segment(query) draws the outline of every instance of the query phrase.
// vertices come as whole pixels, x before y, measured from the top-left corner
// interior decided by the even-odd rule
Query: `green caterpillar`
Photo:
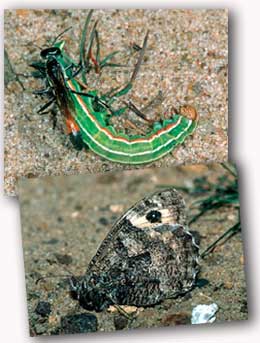
[[[57,42],[51,47],[41,51],[41,56],[45,61],[32,64],[47,80],[47,88],[35,93],[40,94],[48,93],[52,98],[41,110],[45,109],[54,102],[56,102],[65,118],[71,140],[77,149],[81,149],[85,146],[89,147],[92,151],[106,159],[116,162],[128,164],[142,164],[154,161],[169,153],[176,146],[184,141],[187,136],[193,133],[197,125],[198,117],[196,110],[190,106],[182,106],[178,114],[174,114],[171,119],[154,122],[153,126],[146,135],[134,135],[130,136],[117,132],[110,123],[110,117],[120,115],[128,109],[129,105],[116,110],[112,106],[113,102],[119,97],[129,92],[142,62],[147,42],[148,33],[145,38],[136,67],[129,83],[119,91],[111,91],[110,94],[98,95],[98,91],[85,91],[86,74],[94,65],[95,69],[102,68],[108,65],[113,66],[109,61],[117,52],[112,53],[101,61],[98,52],[95,59],[91,50],[94,40],[99,44],[97,38],[96,23],[91,32],[87,50],[85,54],[85,39],[92,12],[91,10],[86,21],[80,45],[80,63],[75,63],[64,51],[64,41]],[[137,114],[144,117],[140,111],[132,104],[130,108]],[[77,76],[81,73],[83,83]]]

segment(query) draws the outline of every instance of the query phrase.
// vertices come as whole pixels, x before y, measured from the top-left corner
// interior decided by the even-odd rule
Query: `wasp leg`
[[[38,113],[44,114],[42,112],[55,102],[55,98],[52,99],[40,108],[37,112]]]

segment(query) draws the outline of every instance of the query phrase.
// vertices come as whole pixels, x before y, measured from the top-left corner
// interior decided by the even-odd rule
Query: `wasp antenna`
[[[36,47],[36,48],[41,50],[44,48],[40,46],[33,42],[29,41],[30,42],[27,42],[20,45],[24,47],[32,46]]]

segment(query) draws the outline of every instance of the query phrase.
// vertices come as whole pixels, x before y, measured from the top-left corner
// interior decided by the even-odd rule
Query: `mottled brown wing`
[[[122,231],[126,225],[129,230],[130,226],[143,230],[153,229],[159,225],[166,224],[174,225],[175,224],[186,225],[185,203],[183,198],[179,192],[172,188],[158,191],[144,198],[138,202],[122,215],[116,222],[98,249],[96,254],[91,261],[87,269],[87,273],[94,269],[96,272],[103,270],[105,261],[111,260],[115,251],[115,246],[119,233],[124,234]],[[131,241],[135,252],[135,246],[138,246],[138,242]]]
[[[161,224],[154,228],[140,229],[130,225],[127,227],[127,221],[123,228],[120,232],[114,245],[113,253],[104,258],[103,262],[106,278],[112,286],[111,298],[118,304],[141,306],[150,306],[160,302],[168,298],[172,298],[183,294],[192,289],[194,285],[199,268],[198,262],[199,250],[190,232],[181,225],[177,224]]]

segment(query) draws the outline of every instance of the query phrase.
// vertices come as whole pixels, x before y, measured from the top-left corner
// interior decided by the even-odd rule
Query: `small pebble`
[[[61,223],[62,222],[64,221],[62,217],[58,216],[60,217],[57,217],[57,221]]]
[[[62,255],[63,254],[57,254],[56,252],[55,256],[57,260],[60,264],[68,265],[72,263],[73,260],[71,256],[66,254]]]
[[[75,211],[71,213],[71,218],[76,219],[74,218],[78,218],[79,214],[80,214],[79,211]]]
[[[109,220],[108,219],[104,217],[100,217],[99,219],[99,223],[105,226],[109,225]]]
[[[181,313],[169,314],[168,314],[162,318],[162,322],[163,326],[172,326],[188,324],[190,323],[190,316],[189,314],[184,312],[179,312]]]
[[[197,82],[193,84],[192,89],[195,94],[198,95],[201,93],[202,89],[201,83],[199,82]]]
[[[128,324],[128,320],[125,316],[121,315],[116,315],[114,318],[114,325],[116,330],[120,330],[124,329],[127,325]]]
[[[81,204],[76,204],[78,205],[74,205],[76,206],[74,207],[76,211],[81,211],[83,208]]]
[[[35,332],[39,335],[45,333],[46,330],[44,325],[40,324],[36,324],[34,327]]]
[[[201,288],[202,288],[209,284],[209,281],[206,279],[200,278],[202,279],[198,279],[196,282],[196,287]]]
[[[230,281],[226,281],[224,285],[225,288],[228,289],[232,289],[233,287],[233,283]]]
[[[36,307],[35,312],[43,317],[47,317],[51,312],[51,306],[49,302],[41,301],[39,302],[38,303]]]
[[[114,213],[118,213],[123,212],[124,208],[123,205],[115,204],[114,205],[110,205],[109,210],[110,208],[110,211]]]
[[[209,305],[204,304],[200,304],[194,307],[192,311],[191,324],[199,324],[212,323],[215,321],[216,317],[215,315],[218,310],[219,309],[217,304],[215,303],[213,303]]]
[[[72,315],[66,316],[61,318],[61,333],[64,334],[84,333],[89,332],[93,332],[97,331],[98,327],[98,322],[96,316],[92,314],[86,313],[82,314]]]
[[[48,244],[56,244],[60,241],[58,239],[54,238],[51,239],[47,241],[43,241],[43,243]]]

